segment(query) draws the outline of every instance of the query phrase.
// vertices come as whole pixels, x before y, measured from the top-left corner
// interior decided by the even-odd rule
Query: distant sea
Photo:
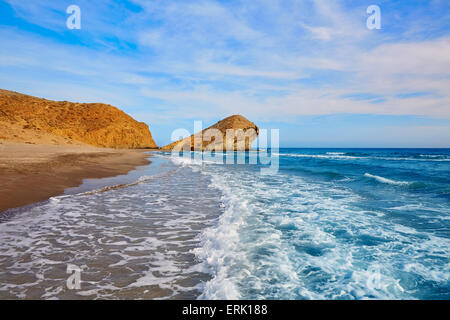
[[[79,188],[70,190],[63,196],[9,214],[0,225],[0,298],[45,298],[204,299],[450,299],[450,149],[280,149],[275,155],[279,157],[279,171],[274,175],[261,175],[261,164],[224,164],[192,158],[173,159],[169,153],[152,153],[152,163],[120,178],[87,181]],[[81,267],[81,288],[73,291],[66,287],[68,263]],[[116,183],[116,188],[103,188]]]

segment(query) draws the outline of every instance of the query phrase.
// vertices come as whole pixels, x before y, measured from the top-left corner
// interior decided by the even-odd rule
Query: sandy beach
[[[3,142],[0,146],[0,214],[6,210],[19,207],[46,200],[50,197],[63,193],[66,188],[75,187],[81,184],[83,179],[94,178],[101,178],[125,174],[138,166],[150,163],[147,159],[148,155],[144,154],[144,150],[121,150],[92,147],[85,145],[66,145],[7,143]]]

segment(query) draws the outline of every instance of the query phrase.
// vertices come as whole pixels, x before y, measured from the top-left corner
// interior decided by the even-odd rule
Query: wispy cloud
[[[219,114],[243,113],[256,120],[290,122],[302,115],[322,115],[338,113],[366,114],[415,115],[450,118],[450,35],[445,20],[448,4],[434,0],[426,6],[421,2],[404,4],[404,8],[395,2],[383,1],[383,30],[371,31],[365,27],[366,9],[370,1],[361,2],[330,0],[273,0],[221,2],[212,0],[168,1],[123,0],[79,1],[83,18],[83,29],[75,34],[65,29],[65,10],[71,1],[52,1],[36,0],[31,3],[14,0],[5,0],[14,10],[18,25],[0,25],[2,44],[0,49],[1,87],[24,89],[30,93],[50,92],[49,98],[77,96],[116,104],[146,118],[143,114],[156,115],[162,119],[175,119],[184,116],[214,118]],[[362,95],[373,95],[374,99],[356,99]],[[436,35],[426,33],[430,24]],[[30,25],[49,30],[33,29]],[[75,87],[77,94],[69,93]]]

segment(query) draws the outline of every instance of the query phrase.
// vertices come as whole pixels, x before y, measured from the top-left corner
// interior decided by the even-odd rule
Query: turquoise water
[[[281,149],[279,153],[279,172],[273,175],[261,175],[259,165],[228,165],[202,164],[202,172],[211,177],[213,186],[221,190],[225,210],[215,226],[204,232],[202,246],[196,251],[198,258],[207,260],[214,277],[206,286],[201,298],[291,299],[450,299],[450,150],[412,149]]]
[[[152,153],[152,164],[140,168],[124,177],[85,181],[81,187],[67,190],[66,194],[18,211],[9,212],[0,223],[0,298],[65,299],[403,299],[450,299],[450,149],[282,149],[271,155],[278,158],[279,169],[267,175],[261,174],[261,169],[272,165],[249,164],[249,153],[243,155],[245,164],[222,164],[222,154],[216,158],[201,160],[202,153],[191,153],[185,158],[174,158],[168,153]],[[81,289],[71,290],[66,285],[68,263],[81,267]]]

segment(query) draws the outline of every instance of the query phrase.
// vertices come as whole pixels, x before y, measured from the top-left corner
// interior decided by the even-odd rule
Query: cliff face
[[[54,136],[54,141],[77,141],[98,147],[119,148],[157,148],[148,127],[145,123],[138,122],[122,111],[112,106],[98,103],[84,103],[58,102],[34,97],[0,89],[0,122],[9,128],[21,128],[14,133],[14,138],[20,138],[21,134],[25,135],[31,131],[37,134]],[[0,137],[8,141],[8,134],[0,131]]]
[[[162,150],[169,151],[173,150],[176,146],[178,150],[206,151],[204,150],[242,151],[246,151],[250,149],[253,142],[257,137],[259,133],[259,128],[252,122],[240,115],[234,115],[225,119],[202,131],[191,136],[162,147]]]

